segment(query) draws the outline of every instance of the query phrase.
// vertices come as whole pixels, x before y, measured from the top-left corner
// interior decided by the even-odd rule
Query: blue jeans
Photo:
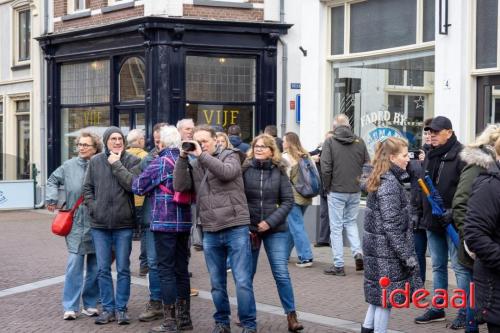
[[[216,311],[214,315],[215,322],[226,325],[230,325],[230,305],[227,292],[227,279],[226,262],[228,255],[231,263],[233,277],[235,282],[238,307],[238,317],[243,327],[250,329],[256,329],[256,307],[253,289],[252,278],[252,257],[248,226],[240,226],[226,229],[216,232],[203,232],[203,243],[205,259],[210,276],[211,284],[212,288],[211,292]]]
[[[307,207],[299,205],[295,203],[292,208],[287,217],[287,221],[289,229],[289,255],[295,245],[297,254],[299,261],[312,260],[313,256],[311,248],[311,244],[304,226],[304,220],[303,216],[305,211]]]
[[[158,268],[157,254],[155,242],[155,234],[147,227],[143,230],[145,237],[145,241],[147,257],[148,273],[149,286],[150,296],[150,300],[158,301],[162,299],[161,285],[160,280]]]
[[[282,306],[286,314],[295,311],[294,295],[291,281],[288,269],[289,248],[288,247],[289,233],[285,231],[267,234],[262,237],[262,240],[271,268],[276,284]],[[255,275],[260,251],[260,246],[259,249],[252,250],[253,262],[253,273],[252,278]]]
[[[73,311],[78,312],[80,309],[80,298],[82,296],[83,308],[96,308],[99,295],[99,288],[97,280],[97,264],[95,254],[81,255],[73,253],[69,253],[68,256],[63,293],[62,303],[64,311]],[[84,272],[85,258],[86,260],[86,269],[85,280],[84,277]]]
[[[115,310],[122,311],[126,311],[128,302],[130,295],[130,285],[131,281],[130,272],[130,257],[132,246],[132,239],[133,229],[129,228],[123,229],[102,229],[92,228],[91,230],[96,252],[98,271],[98,279],[102,306],[105,311],[113,313]],[[112,255],[112,248],[115,252],[117,276],[116,297],[114,291],[111,273]]]
[[[189,257],[188,256],[189,249],[188,245],[190,233],[177,233],[155,232],[154,238],[157,252],[158,268],[159,277],[161,282],[161,286],[162,300],[164,305],[175,304],[177,298],[187,300],[190,298],[190,282],[188,268]]]
[[[426,261],[427,239],[427,235],[426,230],[420,229],[416,229],[418,230],[414,230],[415,249],[419,265],[420,273],[420,277],[425,284],[426,274]]]
[[[352,255],[360,254],[362,253],[357,222],[361,193],[343,193],[331,192],[327,194],[330,222],[330,231],[331,229],[330,241],[332,249],[333,263],[335,267],[344,267],[343,248],[343,241],[342,232],[345,227],[347,237],[351,247]]]
[[[458,263],[458,253],[457,249],[447,234],[430,231],[428,229],[427,235],[432,264],[433,280],[433,286],[434,290],[439,289],[448,289],[448,258],[450,258],[452,268],[456,276],[458,288],[466,290],[467,298],[469,297],[469,282],[471,281],[471,277],[467,269]],[[462,307],[458,313],[465,316],[465,311]]]

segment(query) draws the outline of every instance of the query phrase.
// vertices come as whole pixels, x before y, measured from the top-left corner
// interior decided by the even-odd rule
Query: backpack
[[[307,157],[302,157],[298,162],[298,167],[297,180],[294,186],[295,190],[304,198],[311,198],[316,196],[320,194],[321,188],[321,183],[320,176],[315,164],[312,160]]]

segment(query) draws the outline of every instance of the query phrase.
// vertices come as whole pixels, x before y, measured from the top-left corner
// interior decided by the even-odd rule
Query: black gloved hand
[[[445,213],[441,216],[437,216],[433,215],[434,218],[437,223],[444,228],[446,228],[451,222],[452,224],[452,211],[453,210],[449,209],[445,211]]]

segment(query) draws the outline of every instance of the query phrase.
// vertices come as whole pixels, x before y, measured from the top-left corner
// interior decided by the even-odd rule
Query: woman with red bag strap
[[[98,314],[97,303],[99,292],[97,281],[97,265],[94,247],[90,231],[90,222],[86,207],[82,205],[76,206],[78,200],[82,194],[82,187],[87,164],[91,157],[102,150],[102,146],[99,137],[87,132],[82,132],[76,141],[78,156],[66,161],[52,173],[47,182],[46,202],[48,211],[55,212],[58,199],[58,190],[60,186],[64,187],[66,199],[66,205],[68,209],[75,208],[71,229],[65,238],[68,251],[68,258],[66,270],[62,304],[64,311],[63,320],[75,320],[80,310],[80,297],[83,302],[82,313],[88,316],[94,316]],[[84,271],[85,261],[87,265],[84,282]]]
[[[175,163],[179,157],[180,135],[177,129],[172,126],[163,126],[160,131],[160,142],[158,146],[159,154],[140,175],[133,179],[132,188],[134,194],[143,195],[150,193],[146,198],[150,201],[151,212],[143,212],[150,215],[151,219],[150,230],[153,232],[156,252],[158,271],[161,283],[161,289],[164,317],[164,321],[160,326],[151,328],[150,332],[176,332],[180,330],[193,330],[190,312],[190,284],[188,268],[189,254],[189,240],[192,223],[190,202],[177,202],[175,198],[175,192],[173,188],[173,174]]]

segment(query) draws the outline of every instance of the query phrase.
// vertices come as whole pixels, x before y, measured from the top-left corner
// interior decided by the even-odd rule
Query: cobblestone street
[[[134,242],[132,258],[132,283],[129,313],[133,320],[130,326],[119,326],[115,324],[96,326],[91,318],[80,317],[75,321],[63,321],[60,301],[63,283],[66,255],[64,238],[52,235],[50,231],[51,215],[41,211],[20,211],[16,212],[2,212],[0,216],[0,268],[0,332],[147,332],[148,328],[160,322],[142,323],[136,320],[148,299],[147,280],[139,276],[138,254],[139,242]],[[289,265],[293,283],[299,317],[304,322],[305,332],[348,332],[359,331],[360,323],[364,318],[367,305],[364,301],[362,282],[363,274],[354,270],[352,258],[347,257],[346,277],[327,276],[322,272],[329,264],[329,248],[314,248],[316,261],[313,267],[301,270],[293,264]],[[287,332],[286,319],[283,315],[274,281],[266,257],[262,254],[254,284],[258,313],[258,332]],[[189,267],[193,274],[191,286],[200,290],[200,296],[192,298],[192,310],[195,332],[210,332],[213,325],[212,319],[213,305],[210,299],[210,284],[202,252],[194,251]],[[452,332],[446,327],[447,321],[422,326],[413,324],[413,318],[422,311],[411,308],[393,311],[389,326],[391,330],[403,332]],[[230,295],[234,296],[234,283],[229,282]],[[449,310],[448,321],[454,318],[455,310]],[[238,332],[237,327],[233,324],[233,331]]]

